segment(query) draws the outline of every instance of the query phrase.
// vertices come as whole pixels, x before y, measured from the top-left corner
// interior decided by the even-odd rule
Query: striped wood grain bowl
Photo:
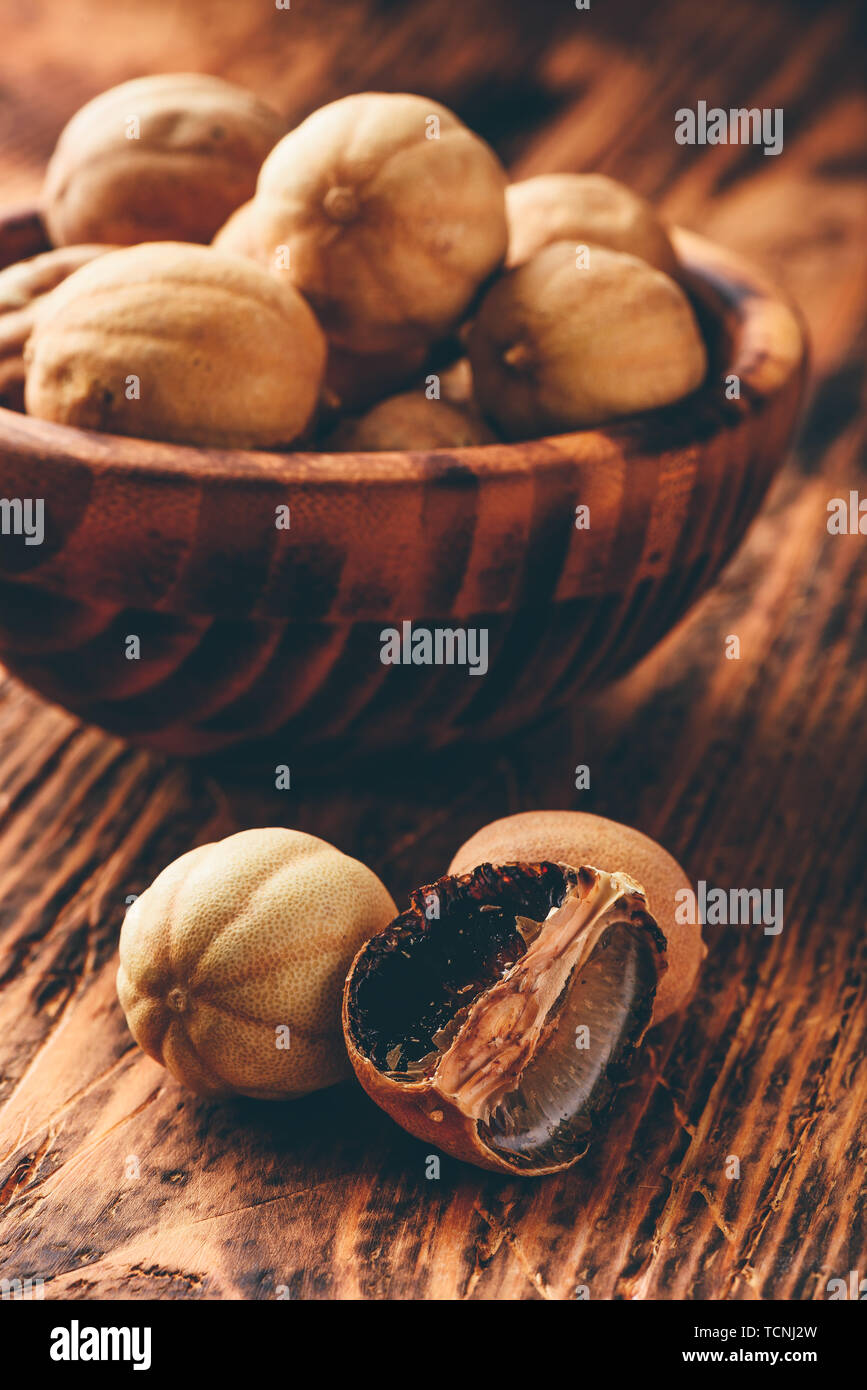
[[[44,498],[46,534],[39,547],[13,535],[0,535],[0,659],[20,679],[94,724],[174,754],[202,754],[279,731],[288,756],[407,746],[432,749],[461,738],[497,739],[626,670],[666,633],[718,574],[754,516],[791,439],[805,378],[805,339],[794,311],[747,264],[696,235],[678,232],[677,245],[713,354],[708,383],[686,402],[605,428],[515,444],[435,452],[362,454],[220,452],[104,435],[56,425],[0,408],[0,498]],[[489,672],[473,678],[465,666],[388,666],[381,662],[381,630],[406,620],[429,627],[485,627],[489,636]],[[0,217],[0,266],[46,249],[38,217],[30,213]],[[275,529],[275,507],[290,505],[291,529]],[[576,505],[590,507],[590,530],[575,529]],[[724,376],[740,378],[740,399],[725,399]],[[127,660],[126,637],[141,637],[141,659]]]

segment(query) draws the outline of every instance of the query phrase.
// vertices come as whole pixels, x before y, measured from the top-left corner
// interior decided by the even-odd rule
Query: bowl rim
[[[672,226],[671,234],[682,268],[681,282],[712,316],[726,322],[732,337],[724,363],[695,392],[671,405],[628,416],[604,426],[519,441],[426,450],[328,453],[320,450],[240,450],[181,444],[91,430],[49,422],[0,405],[0,455],[6,447],[39,455],[54,466],[85,463],[102,471],[158,478],[180,477],[227,482],[264,481],[280,484],[325,487],[415,485],[443,474],[507,479],[547,465],[562,469],[564,455],[601,461],[611,457],[634,462],[678,449],[696,448],[721,429],[732,428],[759,410],[805,366],[806,338],[802,316],[788,297],[743,257],[694,232]],[[5,227],[40,226],[38,211],[30,208],[0,215],[0,245]],[[740,378],[740,399],[729,400],[720,389],[720,379],[734,375]],[[19,257],[23,261],[44,252],[44,248]]]

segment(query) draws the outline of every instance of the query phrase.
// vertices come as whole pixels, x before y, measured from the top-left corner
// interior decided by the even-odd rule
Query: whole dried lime
[[[689,301],[676,281],[637,258],[591,244],[586,259],[571,242],[558,241],[540,250],[524,264],[507,272],[488,289],[468,334],[468,347],[478,403],[508,438],[523,439],[599,425],[616,418],[670,404],[698,388],[708,367],[705,347]]]
[[[45,301],[26,349],[26,406],[31,414],[60,423],[115,433],[206,446],[264,448],[290,443],[303,432],[313,417],[321,389],[326,353],[325,339],[308,305],[290,284],[279,282],[250,261],[204,247],[179,243],[149,243],[112,251],[75,271]]]
[[[509,229],[509,247],[507,263],[511,266],[523,263],[544,246],[560,240],[569,240],[575,245],[591,243],[636,256],[670,275],[676,274],[677,260],[667,231],[649,202],[618,181],[596,173],[556,173],[542,175],[512,184],[505,190]]]
[[[243,1094],[264,1099],[290,1099],[337,1082],[349,1073],[340,1031],[340,991],[347,967],[360,942],[387,922],[395,910],[390,895],[372,870],[317,837],[278,827],[245,831],[189,851],[167,867],[129,909],[121,933],[117,989],[130,1030],[140,1046],[190,1089],[205,1095]]]
[[[290,278],[310,301],[333,344],[354,353],[387,353],[426,346],[458,322],[483,281],[502,263],[506,251],[505,174],[494,152],[446,108],[419,95],[360,93],[322,107],[280,141],[263,164],[250,216],[244,215],[244,239],[254,236],[257,259],[271,263],[279,247]]]
[[[178,240],[207,242],[235,209],[252,196],[261,162],[287,128],[284,119],[248,91],[218,77],[202,73],[165,73],[135,78],[98,95],[75,113],[61,134],[46,173],[42,202],[44,219],[54,245],[90,242],[131,245],[146,241]]]
[[[359,418],[344,420],[325,442],[322,448],[343,451],[420,450],[462,447],[495,442],[495,437],[485,424],[466,409],[439,399],[430,399],[419,390],[401,393],[380,402]]]

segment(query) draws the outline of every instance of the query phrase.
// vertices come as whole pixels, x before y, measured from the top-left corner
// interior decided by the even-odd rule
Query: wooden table
[[[594,702],[493,754],[446,756],[427,769],[383,765],[273,791],[273,758],[188,766],[124,746],[45,704],[7,677],[0,691],[0,1277],[42,1277],[47,1297],[569,1299],[584,1285],[593,1299],[824,1299],[827,1278],[867,1268],[864,1210],[867,1139],[867,972],[864,786],[866,537],[828,534],[827,502],[866,485],[856,457],[863,442],[865,113],[854,5],[601,3],[582,13],[563,3],[293,3],[290,11],[227,0],[172,6],[149,0],[81,0],[74,6],[1,0],[0,182],[6,202],[31,197],[60,126],[79,104],[115,81],[153,70],[205,69],[246,83],[299,119],[321,101],[364,87],[421,91],[447,103],[492,141],[516,174],[595,167],[658,199],[666,215],[751,255],[799,300],[812,330],[815,386],[798,447],[736,559],[687,621],[630,676]],[[785,889],[785,929],[776,937],[748,927],[707,928],[711,953],[689,1014],[653,1035],[642,1071],[619,1103],[609,1134],[573,1172],[558,1179],[507,1182],[444,1159],[439,1181],[426,1179],[425,1147],[393,1126],[352,1083],[290,1105],[207,1104],[186,1093],[132,1044],[115,997],[116,943],[126,901],[182,850],[250,825],[287,824],[314,832],[372,863],[397,898],[441,872],[461,839],[493,816],[544,805],[592,810],[635,824],[670,847],[695,881]],[[749,146],[677,146],[673,137],[675,109],[697,103],[785,108],[785,152],[776,158]],[[591,789],[573,790],[575,764],[591,765]],[[740,637],[740,660],[724,656],[729,635]]]

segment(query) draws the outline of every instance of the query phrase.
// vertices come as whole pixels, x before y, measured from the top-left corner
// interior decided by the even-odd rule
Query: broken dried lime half
[[[415,890],[409,908],[359,950],[347,979],[344,996],[344,1031],[351,1062],[366,1092],[404,1128],[453,1155],[486,1168],[527,1175],[559,1171],[583,1156],[597,1121],[607,1111],[651,1020],[658,980],[665,968],[665,938],[649,912],[643,891],[628,874],[543,862],[480,867]]]

